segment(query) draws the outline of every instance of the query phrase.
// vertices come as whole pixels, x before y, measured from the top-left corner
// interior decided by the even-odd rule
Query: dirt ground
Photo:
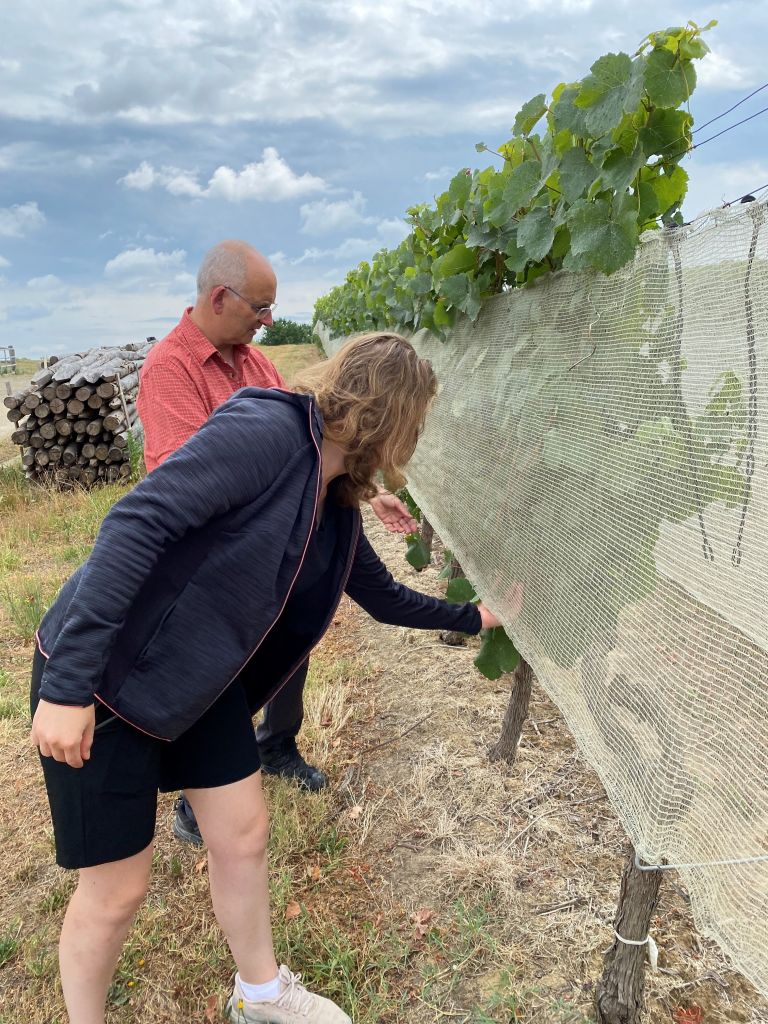
[[[443,645],[436,634],[381,625],[350,606],[357,652],[371,663],[377,708],[368,733],[358,739],[363,753],[350,769],[345,783],[361,813],[367,859],[378,868],[380,890],[410,913],[428,907],[439,924],[457,899],[489,892],[504,921],[499,939],[522,1002],[515,1019],[529,1021],[593,1022],[593,990],[601,972],[603,955],[610,946],[626,837],[594,771],[584,762],[556,706],[536,687],[515,766],[489,762],[488,749],[497,740],[509,696],[510,677],[490,682],[473,668],[477,640],[459,648]],[[659,947],[659,969],[646,972],[646,1024],[692,1020],[704,1024],[768,1021],[768,1004],[727,962],[714,944],[696,935],[686,894],[674,872],[665,877],[652,933]],[[415,588],[438,595],[443,589],[436,566],[417,574],[405,561],[403,540],[388,534],[374,521],[367,521],[367,533],[395,576]],[[474,974],[471,957],[462,969],[461,998],[452,1016],[458,1021],[492,979]],[[409,1022],[441,1021],[447,1014],[417,1002]]]

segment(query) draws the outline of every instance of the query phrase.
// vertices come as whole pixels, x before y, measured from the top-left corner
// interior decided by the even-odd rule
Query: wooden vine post
[[[603,974],[596,990],[595,1003],[597,1024],[639,1024],[643,1005],[643,987],[650,923],[656,907],[662,875],[661,870],[645,871],[636,867],[634,847],[630,844],[622,876],[619,901],[614,925],[615,933],[627,942],[615,939],[605,958]]]
[[[466,634],[459,631],[445,631],[440,634],[440,640],[449,646],[462,646],[466,644]],[[460,578],[465,575],[461,566],[456,558],[452,557],[450,564],[450,573],[448,577],[449,580]]]
[[[505,760],[510,766],[514,764],[524,722],[528,718],[531,693],[534,680],[534,675],[531,667],[522,657],[513,673],[512,689],[508,706],[505,714],[499,739],[489,752],[489,756],[492,761]]]
[[[422,542],[427,552],[431,557],[434,538],[434,528],[424,515],[422,517],[420,534]]]

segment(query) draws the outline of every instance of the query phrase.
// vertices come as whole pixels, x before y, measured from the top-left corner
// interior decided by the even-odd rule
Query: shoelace
[[[285,980],[286,988],[276,1001],[276,1005],[291,1011],[300,1013],[307,1014],[313,1005],[313,996],[301,983],[301,973],[295,974],[287,970],[284,975],[281,971],[281,980]]]

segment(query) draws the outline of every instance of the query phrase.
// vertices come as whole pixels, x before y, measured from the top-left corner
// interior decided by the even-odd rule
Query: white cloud
[[[28,233],[40,227],[45,223],[46,219],[36,202],[28,202],[21,204],[16,204],[10,207],[0,208],[0,236],[9,237],[22,237]]]
[[[423,180],[428,182],[435,181],[446,181],[455,175],[456,169],[451,166],[445,165],[438,169],[438,170],[426,172],[423,177]]]
[[[104,271],[105,276],[115,278],[128,278],[132,280],[139,278],[153,278],[159,276],[166,280],[169,269],[175,272],[177,268],[183,267],[186,256],[186,251],[179,249],[169,252],[158,252],[153,248],[134,247],[123,251],[105,264]]]
[[[138,168],[130,172],[118,180],[118,182],[128,188],[145,191],[149,189],[156,183],[163,183],[158,174],[151,165],[146,161],[142,161]]]
[[[366,198],[357,190],[351,198],[334,201],[323,199],[302,205],[299,211],[302,219],[301,232],[307,234],[328,234],[338,231],[342,231],[359,224],[376,224],[376,218],[364,216]]]
[[[368,237],[349,237],[335,247],[323,249],[315,247],[306,249],[300,257],[285,261],[293,266],[321,261],[336,261],[346,263],[352,263],[371,258],[379,249],[396,247],[409,233],[410,228],[404,221],[397,219],[386,219],[378,222],[376,235]],[[284,254],[279,254],[285,260]]]
[[[125,187],[145,191],[157,186],[164,188],[173,195],[197,198],[212,198],[235,202],[250,200],[274,202],[297,198],[328,189],[323,179],[309,173],[297,174],[279,154],[275,147],[265,147],[260,161],[247,164],[239,171],[223,164],[215,170],[204,188],[199,182],[197,172],[168,166],[155,169],[151,163],[144,161],[134,170],[119,179]]]
[[[702,61],[697,64],[697,83],[701,88],[710,89],[726,89],[746,88],[757,83],[758,75],[753,68],[741,61],[737,62],[733,60],[724,53],[712,50]]]
[[[6,268],[10,266],[12,266],[11,265],[10,261],[5,258],[1,256],[0,257],[0,268]]]
[[[36,291],[48,291],[62,287],[62,281],[56,276],[52,274],[46,275],[29,279],[27,283],[27,288]]]

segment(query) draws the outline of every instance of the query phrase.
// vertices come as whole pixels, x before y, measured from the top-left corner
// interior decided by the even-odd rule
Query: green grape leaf
[[[475,148],[476,152],[480,153],[487,152],[488,148],[485,142],[479,142],[475,144]]]
[[[466,297],[469,290],[469,279],[467,274],[457,274],[450,277],[446,278],[440,282],[440,292],[452,305],[459,306]]]
[[[679,53],[682,58],[695,59],[702,58],[711,51],[709,47],[701,38],[689,39],[685,38],[680,41],[679,48]]]
[[[696,69],[688,60],[679,60],[675,54],[666,49],[655,49],[646,57],[644,81],[646,91],[650,100],[656,107],[675,108],[688,100],[696,85]]]
[[[546,98],[545,94],[539,94],[523,105],[523,106],[516,116],[512,131],[514,136],[528,136],[536,124],[547,111]]]
[[[447,547],[443,552],[443,556],[444,564],[443,568],[438,575],[438,579],[449,579],[453,570],[453,554]]]
[[[406,536],[407,545],[406,554],[407,561],[419,572],[431,563],[431,555],[427,547],[424,543],[419,533],[413,533]]]
[[[441,299],[436,303],[432,314],[432,318],[435,326],[439,328],[449,327],[453,325],[454,319],[453,311],[446,310],[445,302]]]
[[[659,215],[664,214],[673,207],[681,202],[687,193],[688,175],[684,168],[678,165],[668,174],[659,175],[649,182],[657,197],[659,206]]]
[[[464,169],[454,176],[449,185],[448,194],[457,208],[463,207],[469,199],[472,185],[472,180],[470,175]]]
[[[427,294],[432,290],[432,279],[430,274],[422,272],[417,272],[412,275],[405,278],[406,289],[414,295],[419,296]]]
[[[582,196],[596,178],[597,172],[590,162],[584,149],[579,145],[568,150],[561,159],[559,168],[560,184],[560,189],[569,203],[573,203]]]
[[[465,244],[460,243],[453,246],[447,253],[435,260],[432,266],[433,277],[437,280],[475,268],[475,254]]]
[[[605,185],[618,192],[623,192],[632,182],[640,169],[645,163],[645,155],[639,143],[633,153],[628,154],[620,147],[609,150],[603,161],[601,169],[601,176]]]
[[[588,138],[590,133],[586,125],[586,112],[575,105],[575,101],[579,94],[580,85],[567,85],[561,92],[558,99],[550,108],[550,116],[556,133],[568,132],[581,138]]]
[[[651,181],[643,181],[641,180],[639,184],[639,218],[642,223],[650,220],[654,220],[662,213],[659,198]]]
[[[520,655],[515,646],[501,627],[483,631],[480,651],[474,661],[476,668],[487,678],[491,680],[498,679],[503,673],[513,671],[520,661]]]
[[[590,265],[608,275],[618,269],[632,258],[637,244],[638,228],[635,212],[629,207],[614,214],[608,201],[603,198],[592,202],[581,200],[570,209],[568,223],[571,236],[571,251],[575,257],[583,256],[587,258]]]
[[[591,69],[592,73],[583,80],[579,94],[575,101],[577,107],[586,108],[585,123],[591,135],[597,136],[616,128],[621,122],[624,114],[633,111],[638,107],[642,95],[643,79],[642,74],[643,60],[634,61],[625,53],[610,53],[596,60]]]
[[[539,160],[526,160],[512,171],[503,193],[503,201],[512,214],[526,206],[541,187],[542,177],[542,167]]]
[[[527,253],[528,258],[536,262],[542,261],[551,248],[554,237],[555,228],[547,208],[540,207],[531,211],[521,219],[518,226],[517,243]]]
[[[406,506],[410,514],[417,522],[421,522],[422,516],[420,509],[407,487],[402,487],[397,492],[397,496]],[[414,534],[413,536],[418,536]]]
[[[479,288],[476,281],[470,279],[469,289],[467,294],[458,307],[473,321],[476,319],[479,314],[482,304]]]
[[[692,122],[691,116],[683,110],[657,109],[650,114],[647,124],[640,130],[640,141],[647,156],[658,154],[671,162],[690,149],[690,134]]]
[[[455,577],[449,581],[446,591],[446,599],[451,602],[462,603],[475,600],[477,596],[474,588],[471,582],[464,577]]]
[[[506,256],[505,265],[511,272],[518,273],[524,269],[529,258],[525,249],[518,246],[516,234],[507,244],[505,251]]]

